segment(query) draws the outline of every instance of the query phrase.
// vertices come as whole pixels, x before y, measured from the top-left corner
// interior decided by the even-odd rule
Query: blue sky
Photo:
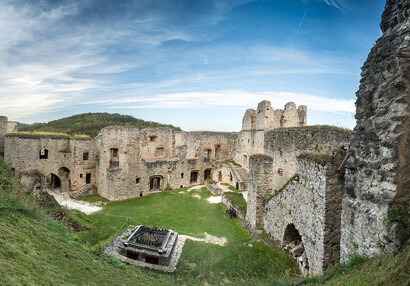
[[[273,108],[282,108],[287,101],[308,105],[308,124],[330,124],[350,128],[354,128],[355,94],[359,86],[360,69],[374,43],[381,35],[379,24],[385,0],[268,0],[263,1],[231,0],[218,1],[206,0],[154,0],[116,1],[90,0],[68,1],[36,1],[2,0],[0,6],[0,115],[7,115],[9,119],[29,123],[47,121],[84,112],[107,112],[127,114],[143,119],[173,124],[187,130],[240,131],[243,114],[247,108],[256,108],[257,103],[264,99],[270,100]]]

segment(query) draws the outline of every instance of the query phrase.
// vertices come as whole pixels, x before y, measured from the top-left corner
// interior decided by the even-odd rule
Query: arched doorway
[[[47,180],[47,184],[50,189],[53,189],[60,188],[61,184],[60,178],[55,174],[51,173],[46,176]]]
[[[162,176],[152,176],[151,178],[150,176],[149,183],[150,181],[149,189],[151,192],[155,191],[159,191],[163,189],[162,187],[163,183]]]
[[[294,224],[289,224],[286,228],[284,233],[283,242],[285,249],[288,249],[289,251],[296,260],[303,274],[309,274],[309,265],[306,251],[302,241],[302,238]]]
[[[62,167],[58,169],[58,177],[60,181],[60,192],[67,192],[71,191],[71,184],[70,175],[70,171],[69,169],[65,167]]]

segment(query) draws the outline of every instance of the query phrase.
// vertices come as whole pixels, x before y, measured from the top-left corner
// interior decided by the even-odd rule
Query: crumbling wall
[[[140,154],[142,158],[146,161],[153,161],[167,158],[171,158],[175,157],[175,133],[172,129],[152,128],[149,128],[138,131],[134,131],[141,133],[140,150]]]
[[[102,196],[110,200],[122,200],[140,196],[140,193],[149,191],[142,187],[142,177],[140,183],[136,183],[136,179],[139,174],[143,174],[141,170],[141,158],[139,155],[140,143],[143,139],[137,128],[111,127],[107,127],[102,129],[96,139],[98,148],[100,153],[98,167],[98,193]],[[116,150],[114,154],[112,150]]]
[[[278,191],[297,171],[297,156],[305,152],[320,153],[325,154],[346,147],[350,133],[346,130],[339,128],[323,126],[307,126],[298,128],[291,128],[272,130],[266,133],[265,138],[265,144],[264,154],[271,156],[273,159],[273,189],[272,191]]]
[[[290,225],[294,225],[300,236],[306,253],[297,255],[300,266],[303,272],[312,275],[322,274],[325,267],[331,264],[333,257],[339,256],[340,223],[341,203],[343,191],[343,174],[336,172],[343,158],[339,153],[333,161],[322,163],[306,158],[298,158],[297,176],[293,177],[283,188],[275,193],[266,203],[264,221],[264,229],[278,244],[283,246],[287,243],[285,233]],[[248,201],[248,206],[252,202]],[[307,263],[303,260],[307,258]]]
[[[239,133],[237,143],[234,159],[237,163],[241,164],[244,168],[248,168],[248,160],[250,155],[257,154],[261,154],[265,153],[265,140],[266,132],[283,127],[294,127],[305,126],[307,122],[307,107],[301,104],[297,109],[295,103],[291,102],[286,104],[284,110],[278,109],[272,109],[270,101],[264,100],[259,103],[256,111],[252,109],[249,109],[245,112],[242,123],[242,131]]]
[[[382,18],[381,27],[383,34],[381,38],[377,40],[362,68],[362,77],[357,95],[356,108],[356,116],[357,124],[353,132],[347,164],[345,194],[343,201],[342,222],[341,255],[342,261],[346,261],[354,254],[363,254],[369,256],[377,255],[384,251],[394,249],[409,237],[409,228],[408,205],[410,197],[410,178],[409,174],[410,166],[409,138],[410,66],[410,25],[409,21],[410,13],[410,2],[405,0],[388,0]]]
[[[0,153],[3,153],[4,151],[4,142],[5,138],[4,138],[7,133],[7,124],[8,118],[4,116],[0,116]]]
[[[11,133],[17,131],[17,121],[8,121],[7,124],[7,133]]]
[[[242,124],[242,130],[245,131],[245,130],[247,131],[256,130],[256,111],[253,109],[247,109],[243,117]]]
[[[264,221],[264,215],[265,201],[269,196],[271,192],[272,188],[272,158],[268,156],[261,154],[257,154],[251,156],[249,160],[249,167],[248,190],[248,199],[246,219],[252,227],[253,229],[262,228]]]

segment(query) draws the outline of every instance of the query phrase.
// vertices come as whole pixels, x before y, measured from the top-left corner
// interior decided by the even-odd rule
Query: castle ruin
[[[255,109],[247,109],[244,115],[241,132],[179,132],[169,129],[142,129],[115,126],[103,128],[96,138],[84,140],[69,138],[29,137],[9,132],[7,117],[0,117],[0,152],[4,151],[6,161],[14,168],[16,176],[28,191],[39,185],[48,184],[74,196],[96,193],[112,201],[141,197],[157,192],[200,184],[207,179],[232,185],[239,190],[249,190],[248,207],[244,225],[256,234],[263,229],[279,245],[291,248],[303,272],[310,275],[320,274],[339,257],[345,263],[354,253],[371,256],[395,249],[409,238],[408,204],[410,193],[410,119],[409,115],[410,49],[410,2],[403,0],[388,0],[382,18],[382,36],[376,43],[363,67],[362,78],[357,96],[356,113],[357,124],[351,136],[339,128],[324,126],[306,126],[307,107],[288,103],[283,110],[273,110],[269,101],[261,101]]]

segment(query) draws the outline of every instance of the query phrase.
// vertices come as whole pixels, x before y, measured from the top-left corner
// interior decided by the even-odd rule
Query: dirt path
[[[87,202],[79,201],[73,199],[69,197],[69,195],[65,193],[58,193],[54,191],[49,189],[47,192],[54,197],[59,204],[66,207],[70,209],[75,209],[80,211],[83,212],[88,215],[98,211],[102,209],[103,208],[99,207]]]

